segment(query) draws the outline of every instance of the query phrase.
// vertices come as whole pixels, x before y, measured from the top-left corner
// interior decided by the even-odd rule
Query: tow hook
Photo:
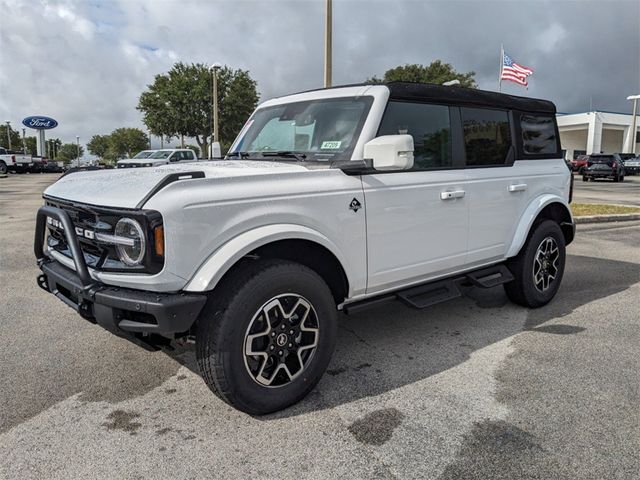
[[[50,292],[49,286],[48,283],[47,278],[44,274],[40,274],[37,278],[37,283],[40,288],[48,292]]]
[[[82,301],[78,306],[78,312],[82,318],[83,318],[92,322],[92,323],[96,323],[93,313],[92,305],[88,302]]]

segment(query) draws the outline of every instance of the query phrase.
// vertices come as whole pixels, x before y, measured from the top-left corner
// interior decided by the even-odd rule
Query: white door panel
[[[516,162],[514,166],[508,167],[476,168],[468,170],[469,180],[468,187],[469,209],[469,249],[467,261],[471,263],[502,258],[510,244],[512,233],[527,203],[528,193],[528,186],[526,180],[517,176],[522,173]]]
[[[527,206],[537,197],[545,193],[555,193],[561,188],[567,168],[557,160],[518,160],[510,167],[480,168],[468,170],[469,180],[467,191],[469,202],[469,250],[467,260],[469,264],[484,261],[499,260],[504,258],[513,239],[519,222]]]
[[[457,269],[465,263],[468,232],[467,220],[466,175],[464,169],[443,171],[419,171],[366,175],[362,177],[366,203],[368,250],[368,284],[367,293],[371,293],[433,276]]]

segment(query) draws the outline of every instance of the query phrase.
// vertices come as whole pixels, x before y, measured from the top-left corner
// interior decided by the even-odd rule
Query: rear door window
[[[510,148],[512,144],[508,111],[478,108],[469,108],[463,107],[461,113],[467,166],[498,166],[506,164]]]
[[[558,141],[556,133],[555,119],[550,116],[526,114],[520,115],[520,125],[522,134],[523,152],[530,155],[550,154],[554,154],[558,152]]]

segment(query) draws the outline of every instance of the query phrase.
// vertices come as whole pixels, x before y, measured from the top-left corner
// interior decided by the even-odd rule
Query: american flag
[[[500,80],[507,80],[528,87],[527,77],[533,74],[533,70],[530,68],[522,66],[513,61],[507,54],[503,52],[503,59]]]

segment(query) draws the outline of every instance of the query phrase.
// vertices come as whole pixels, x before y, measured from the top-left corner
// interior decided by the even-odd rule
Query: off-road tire
[[[241,411],[255,415],[262,415],[283,409],[299,401],[309,393],[319,381],[327,367],[334,349],[337,333],[337,311],[334,299],[328,286],[316,272],[303,265],[289,261],[268,259],[264,260],[246,260],[213,291],[197,322],[196,341],[196,356],[203,379],[212,391],[223,400]],[[302,295],[312,306],[318,319],[318,337],[316,349],[299,375],[287,384],[275,387],[262,385],[249,373],[245,357],[245,340],[250,324],[265,303],[282,294]]]
[[[0,160],[0,174],[6,174],[8,170],[7,166],[5,162]]]
[[[510,300],[516,304],[532,308],[537,308],[545,305],[551,301],[557,292],[563,277],[566,256],[564,236],[558,224],[552,220],[544,220],[533,226],[524,245],[517,256],[507,261],[507,266],[514,276],[514,281],[504,284],[505,292]],[[551,237],[555,242],[558,248],[557,274],[544,292],[536,288],[533,273],[535,256],[542,241]]]

